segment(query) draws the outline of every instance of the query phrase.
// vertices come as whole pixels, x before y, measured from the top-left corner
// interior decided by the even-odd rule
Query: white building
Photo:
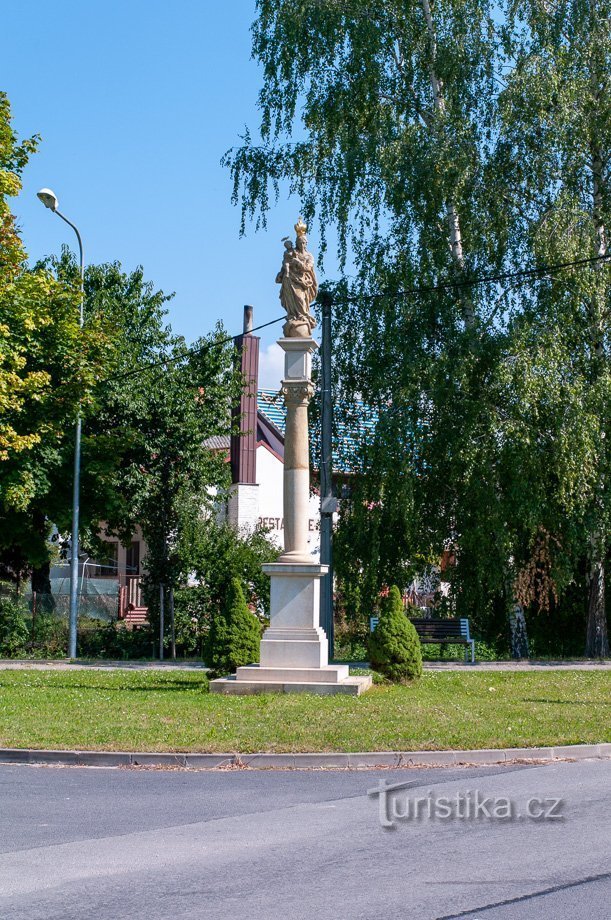
[[[234,407],[233,414],[239,425],[239,433],[230,439],[217,439],[211,446],[229,451],[232,474],[232,485],[225,517],[237,530],[251,532],[257,527],[267,530],[271,538],[282,548],[284,523],[283,504],[284,424],[285,413],[283,399],[279,392],[258,388],[258,380],[260,339],[252,334],[252,307],[245,307],[244,332],[236,340],[242,374],[246,382],[239,405]],[[310,500],[309,538],[308,543],[315,558],[319,553],[320,499],[313,491]]]

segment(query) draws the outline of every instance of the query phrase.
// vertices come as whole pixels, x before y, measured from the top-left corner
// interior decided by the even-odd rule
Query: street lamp
[[[74,459],[71,549],[70,576],[69,646],[69,658],[76,658],[77,654],[78,589],[79,524],[80,478],[81,454],[81,416],[79,407],[76,424]],[[58,210],[58,200],[53,191],[47,188],[43,188],[36,194],[42,203],[56,214],[74,230],[78,240],[80,257],[80,328],[84,327],[84,257],[82,240],[78,228]]]

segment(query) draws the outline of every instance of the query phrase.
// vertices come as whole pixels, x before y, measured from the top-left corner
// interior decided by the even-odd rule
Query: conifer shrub
[[[239,578],[231,578],[222,610],[213,616],[205,648],[205,661],[216,675],[225,674],[235,671],[237,667],[257,662],[259,658],[259,644],[261,636],[261,625],[256,616],[249,610]]]
[[[422,656],[420,640],[413,625],[405,614],[399,589],[394,585],[381,604],[379,621],[369,641],[370,666],[393,682],[404,682],[418,679],[422,674]]]

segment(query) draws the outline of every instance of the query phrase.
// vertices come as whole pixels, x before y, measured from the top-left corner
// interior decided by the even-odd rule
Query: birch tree
[[[606,0],[588,0],[584,3],[549,0],[531,0],[510,5],[506,47],[517,61],[500,100],[507,146],[505,168],[522,208],[514,213],[514,245],[527,249],[539,263],[553,263],[585,258],[601,259],[588,270],[584,268],[549,278],[548,284],[539,288],[535,306],[541,326],[556,329],[565,349],[563,404],[557,406],[564,418],[563,431],[558,433],[556,459],[566,501],[576,527],[583,527],[583,548],[589,557],[587,656],[606,656],[609,651],[605,604],[605,562],[610,540],[611,485],[607,441],[609,435],[611,279],[610,266],[600,258],[608,255],[611,196],[611,104],[609,90],[611,67],[611,4]],[[562,448],[569,440],[571,457]],[[581,411],[573,411],[578,396]]]
[[[490,390],[503,341],[502,323],[512,302],[502,291],[467,285],[474,275],[496,271],[504,265],[509,232],[496,155],[498,132],[496,113],[500,57],[491,4],[470,0],[424,0],[411,4],[395,0],[301,0],[260,0],[253,30],[253,54],[263,67],[260,138],[246,131],[243,144],[225,155],[234,179],[234,199],[242,202],[242,228],[248,218],[261,225],[276,195],[288,190],[299,198],[307,220],[317,219],[324,247],[328,223],[337,227],[340,259],[350,255],[357,271],[354,280],[335,287],[334,331],[337,402],[346,422],[356,394],[376,410],[377,425],[360,467],[361,475],[352,499],[357,530],[365,511],[382,535],[392,519],[394,533],[363,547],[375,546],[375,578],[365,587],[369,596],[402,560],[427,561],[455,531],[461,538],[461,602],[473,612],[474,605],[489,612],[491,596],[506,592],[508,561],[512,555],[499,481],[497,418],[490,410]],[[404,288],[434,286],[450,278],[463,286],[418,298],[396,296]],[[349,528],[349,505],[344,504],[343,522]]]

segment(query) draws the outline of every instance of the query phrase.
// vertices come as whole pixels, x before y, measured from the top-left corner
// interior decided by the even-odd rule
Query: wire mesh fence
[[[65,658],[68,650],[70,597],[66,593],[19,592],[0,585],[0,658]],[[125,622],[119,615],[120,597],[115,590],[108,593],[85,593],[78,596],[77,654],[81,658],[132,659],[156,657],[158,651],[152,631],[146,621],[136,626]]]

